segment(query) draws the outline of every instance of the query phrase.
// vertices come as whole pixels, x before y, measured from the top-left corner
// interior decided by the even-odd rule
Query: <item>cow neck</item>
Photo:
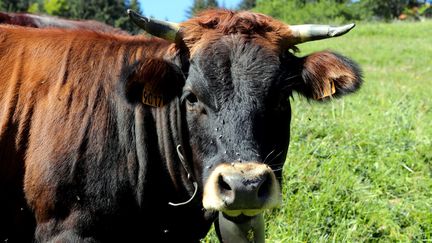
[[[177,118],[177,133],[178,141],[176,141],[176,150],[177,154],[182,166],[187,174],[187,179],[193,184],[194,190],[193,195],[186,201],[177,203],[169,202],[168,204],[171,206],[180,206],[185,205],[191,202],[195,197],[197,193],[198,189],[198,184],[194,176],[190,163],[185,155],[184,148],[183,150],[185,141],[183,138],[183,127],[182,118],[183,120],[180,103],[180,99],[177,97],[175,98],[176,108],[176,109],[178,113]]]

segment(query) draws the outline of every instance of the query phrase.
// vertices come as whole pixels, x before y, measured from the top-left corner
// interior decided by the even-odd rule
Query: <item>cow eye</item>
[[[189,91],[190,92],[185,93],[182,99],[186,101],[186,106],[188,111],[192,111],[197,114],[207,114],[207,112],[204,106],[205,105],[200,104],[199,100],[196,95]]]

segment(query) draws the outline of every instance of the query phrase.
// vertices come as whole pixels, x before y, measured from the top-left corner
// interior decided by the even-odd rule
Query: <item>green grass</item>
[[[266,213],[266,239],[270,242],[432,242],[432,22],[417,23],[361,24],[345,36],[329,40],[318,41],[300,45],[301,55],[324,49],[330,49],[350,57],[357,61],[363,68],[365,82],[360,91],[353,95],[322,104],[308,101],[297,96],[292,100],[293,116],[291,128],[292,134],[289,153],[284,167],[283,206]],[[205,242],[215,242],[214,233],[210,233]]]

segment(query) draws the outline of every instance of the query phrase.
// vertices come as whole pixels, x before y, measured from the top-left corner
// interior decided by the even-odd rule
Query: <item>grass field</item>
[[[419,23],[361,24],[344,37],[299,45],[302,55],[325,48],[339,52],[356,60],[363,68],[365,82],[360,91],[354,95],[322,104],[307,101],[297,96],[292,100],[293,116],[291,128],[292,134],[289,153],[284,169],[283,207],[266,213],[267,242],[432,242],[432,21]],[[213,232],[203,242],[216,242]]]

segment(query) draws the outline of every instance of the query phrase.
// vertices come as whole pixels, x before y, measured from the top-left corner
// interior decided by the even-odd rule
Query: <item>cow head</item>
[[[340,55],[327,51],[317,52],[304,57],[294,55],[296,49],[295,45],[306,41],[337,36],[348,32],[354,25],[333,28],[328,26],[290,26],[264,15],[250,12],[234,12],[223,10],[209,10],[181,24],[165,23],[148,19],[130,12],[132,19],[149,32],[173,42],[178,52],[179,62],[186,78],[180,100],[184,106],[193,164],[199,184],[203,191],[202,202],[205,209],[222,212],[227,218],[234,219],[252,217],[259,214],[264,210],[275,207],[281,203],[281,171],[288,148],[291,113],[289,100],[293,92],[297,92],[310,99],[320,101],[355,91],[361,84],[360,70],[354,62]]]

